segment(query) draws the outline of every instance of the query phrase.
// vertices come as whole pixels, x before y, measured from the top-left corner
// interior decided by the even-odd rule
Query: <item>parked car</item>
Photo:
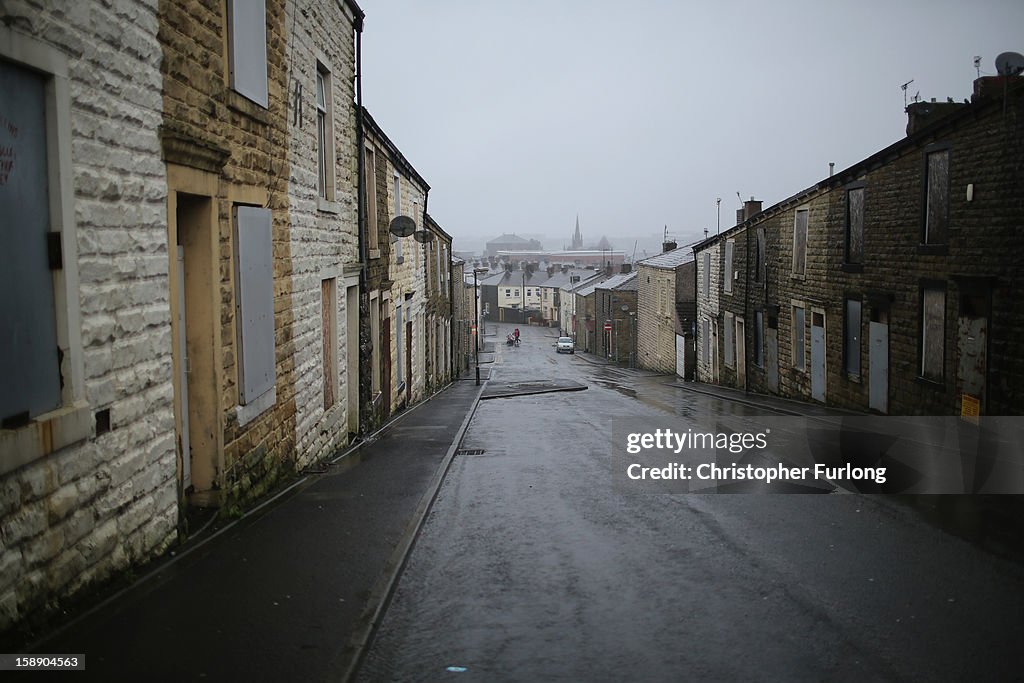
[[[564,352],[574,354],[575,350],[575,346],[572,337],[559,337],[556,343],[556,349],[557,353],[562,353]]]

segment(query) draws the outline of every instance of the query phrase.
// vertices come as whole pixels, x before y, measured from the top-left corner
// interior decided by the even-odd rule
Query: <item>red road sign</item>
[[[604,325],[604,330],[607,331],[612,331],[612,323],[607,321]]]

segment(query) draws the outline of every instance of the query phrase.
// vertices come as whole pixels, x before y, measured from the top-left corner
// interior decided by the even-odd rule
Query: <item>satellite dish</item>
[[[1024,55],[1014,52],[1004,52],[996,57],[995,62],[998,74],[1002,76],[1014,76],[1024,72]]]
[[[426,230],[414,231],[413,236],[416,241],[422,243],[426,243],[431,242],[434,238],[434,234]]]
[[[389,227],[389,231],[394,235],[398,237],[407,237],[413,234],[417,228],[414,220],[408,216],[400,215],[392,220]]]

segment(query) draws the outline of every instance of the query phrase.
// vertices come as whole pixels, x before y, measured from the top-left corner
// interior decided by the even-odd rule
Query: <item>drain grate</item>
[[[460,449],[457,451],[457,455],[480,455],[484,454],[485,450],[477,448],[475,449],[471,448],[469,449]]]

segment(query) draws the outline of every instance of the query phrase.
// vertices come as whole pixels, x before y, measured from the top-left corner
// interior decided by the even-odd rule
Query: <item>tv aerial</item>
[[[914,79],[911,79],[900,86],[904,94],[905,108],[906,109],[908,105],[907,98],[907,91],[910,84],[914,82]]]
[[[1014,52],[1005,52],[998,55],[995,60],[996,69],[998,74],[1002,76],[1015,76],[1024,72],[1024,55]]]

